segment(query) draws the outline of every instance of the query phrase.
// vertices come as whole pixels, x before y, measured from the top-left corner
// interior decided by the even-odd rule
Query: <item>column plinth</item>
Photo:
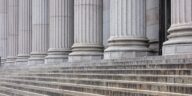
[[[44,61],[46,55],[47,57],[48,46],[48,42],[49,42],[48,38],[49,30],[49,0],[32,0],[32,48],[31,57],[29,58],[29,62],[27,63],[32,64],[44,64]]]
[[[71,62],[80,61],[95,60],[102,59],[103,55],[103,46],[102,41],[103,41],[102,37],[103,27],[102,29],[103,23],[103,0],[75,0],[74,3],[75,9],[74,17],[75,15],[75,20],[74,27],[75,25],[75,30],[74,44],[72,47],[72,52],[69,57],[69,61]]]
[[[163,48],[163,55],[177,55],[188,54],[192,54],[192,20],[192,0],[171,0],[171,26],[169,30],[167,31],[169,32],[168,41],[165,42]]]
[[[18,64],[26,64],[28,63],[28,59],[30,56],[31,49],[32,39],[31,41],[32,37],[32,1],[30,0],[20,0],[19,3],[19,47],[18,56],[16,62]]]
[[[146,27],[145,22],[146,24],[145,18],[145,14],[146,8],[145,3],[146,5],[146,0],[111,0],[110,4],[112,4],[109,6],[114,6],[111,8],[110,19],[110,38],[108,41],[108,46],[109,46],[105,51],[104,55],[104,59],[118,59],[131,58],[145,56],[149,55],[148,42],[148,40],[146,36],[146,32],[145,27]]]
[[[74,14],[74,0],[50,0],[50,34],[49,38],[50,38],[49,46],[48,55],[46,58],[45,63],[59,63],[66,62],[68,59],[68,55],[71,51],[71,47],[73,43],[74,39],[74,27],[73,29],[74,23],[73,24],[74,20],[73,21]]]

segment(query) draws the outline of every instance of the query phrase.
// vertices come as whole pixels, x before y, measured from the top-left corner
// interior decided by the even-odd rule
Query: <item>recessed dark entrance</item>
[[[162,55],[162,53],[163,41],[164,43],[167,39],[168,32],[167,31],[171,24],[171,0],[159,0],[160,4],[159,2],[160,6],[160,10],[159,8],[160,14],[160,21],[159,28],[160,26],[159,35],[159,47],[160,45],[159,51],[159,55]]]

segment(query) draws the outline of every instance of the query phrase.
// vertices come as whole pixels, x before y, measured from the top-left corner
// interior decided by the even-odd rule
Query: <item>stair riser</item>
[[[87,81],[71,80],[61,80],[63,81],[59,81],[58,83],[60,82],[81,84],[89,85],[102,86],[116,87],[125,88],[139,89],[144,90],[163,91],[161,92],[172,92],[181,93],[192,94],[192,87],[188,87],[174,86],[164,85],[148,84],[144,84],[128,83],[118,83],[110,82],[94,81]],[[58,85],[52,85],[47,82],[46,84],[43,84],[39,82],[37,82],[33,80],[35,82],[28,81],[22,82],[24,81],[12,81],[6,80],[4,81],[20,84],[20,83],[23,84],[28,84],[38,86],[44,86],[49,87],[62,88],[67,90],[71,90],[75,88],[74,86]],[[79,87],[75,87],[78,89],[80,88],[81,89],[86,89],[88,88]],[[83,92],[85,91],[81,90],[79,91]],[[46,83],[46,80],[42,80],[45,81]],[[78,90],[73,90],[76,91]]]
[[[49,96],[61,96],[61,94],[51,93],[51,92],[47,92],[47,91],[35,90],[35,89],[34,90],[30,88],[28,89],[27,88],[17,87],[17,86],[4,85],[3,83],[1,86],[8,87],[8,88],[18,89],[18,90],[29,91],[31,92],[39,93],[39,94],[45,94]],[[67,96],[67,95],[62,95],[62,96]],[[11,96],[14,96],[14,95],[11,95]],[[21,96],[23,96],[22,94]],[[68,96],[69,96],[69,95]]]
[[[149,64],[145,65],[147,64],[143,65],[145,64],[139,65],[140,64],[136,65],[132,65],[120,64],[114,64],[109,66],[102,65],[98,66],[92,65],[94,66],[80,66],[74,67],[76,66],[70,67],[60,67],[58,68],[63,70],[68,69],[86,69],[84,70],[89,69],[158,69],[156,68],[161,69],[161,68],[164,69],[179,69],[186,68],[190,69],[192,68],[192,64],[158,64],[160,65],[156,64],[152,64],[151,66],[151,64],[147,65]],[[55,68],[49,68],[50,70]]]
[[[154,82],[158,82],[173,83],[179,83],[188,84],[192,84],[192,78],[186,78],[188,77],[184,78],[178,77],[179,78],[175,77],[144,77],[130,76],[126,77],[118,76],[90,76],[92,75],[87,76],[83,75],[85,76],[74,75],[56,76],[52,76],[48,75],[50,76],[40,76],[43,79],[41,80],[46,80],[46,77],[50,77],[47,79],[51,79],[57,81],[61,79],[61,78],[65,79],[66,77],[69,81],[71,77],[72,78],[87,79],[93,79],[91,80],[98,79],[104,80],[102,79],[109,80],[122,80],[135,81]],[[16,78],[23,79],[34,80],[39,79],[38,76],[24,77],[20,76],[22,77],[13,77]]]
[[[6,94],[8,96],[23,96],[23,95],[15,93],[16,92],[10,92],[10,90],[0,90],[0,93]],[[1,95],[0,94],[0,96],[1,96]]]
[[[62,87],[54,86],[50,86],[48,87],[54,88],[58,88],[66,90],[72,90],[82,92],[92,93],[101,94],[108,96],[161,96],[159,95],[148,95],[140,93],[134,93],[124,92],[120,92],[116,91],[118,92],[108,90],[96,89],[89,89],[83,88],[67,87]],[[3,85],[4,86],[11,88],[13,88],[23,90],[31,91],[39,93],[44,93],[44,94],[46,93],[50,95],[50,96],[74,96],[72,95],[67,95],[59,94],[51,93],[49,91],[49,93],[45,90],[32,89],[28,88],[24,87],[26,88],[19,87],[17,86]],[[51,95],[49,94],[53,94]],[[122,95],[119,95],[120,94]]]
[[[190,70],[64,70],[62,71],[53,71],[53,73],[91,73],[106,74],[148,74],[163,75],[191,75],[192,73],[192,71]]]

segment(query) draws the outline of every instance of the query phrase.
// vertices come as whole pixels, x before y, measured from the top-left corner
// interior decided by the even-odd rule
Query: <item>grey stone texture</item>
[[[50,32],[49,41],[50,39],[49,46],[48,55],[46,58],[45,63],[58,63],[67,62],[68,60],[68,55],[71,51],[71,47],[74,41],[74,6],[74,0],[50,0]]]
[[[49,34],[49,0],[32,0],[32,48],[31,57],[29,58],[29,62],[27,63],[32,64],[42,64],[44,63],[44,59],[46,55],[47,56],[48,49],[48,45],[49,39],[48,40]]]
[[[9,64],[15,64],[16,58],[17,60],[18,50],[18,41],[19,25],[18,27],[19,23],[19,0],[8,0],[8,48],[7,46],[8,50],[6,63]]]
[[[191,63],[192,62],[191,55],[185,55],[181,56],[161,56],[141,57],[129,59],[121,60],[108,60],[84,62],[72,63],[53,64],[41,65],[26,66],[24,69],[23,66],[14,67],[10,67],[11,65],[7,68],[3,67],[0,68],[0,93],[6,95],[13,94],[11,95],[38,96],[156,96],[158,93],[158,96],[191,96],[192,92],[191,91],[192,85],[191,87],[192,80],[191,73],[192,75],[191,68],[192,68]]]
[[[171,3],[172,7],[171,8],[171,26],[169,30],[168,30],[170,35],[168,37],[169,40],[164,43],[163,50],[163,55],[176,55],[187,54],[191,54],[192,52],[192,48],[191,27],[192,16],[191,12],[192,8],[191,4],[192,2],[191,0],[182,0],[178,1],[176,0],[172,0]]]
[[[23,64],[23,65],[28,63],[28,58],[30,57],[30,53],[32,48],[32,0],[19,0],[19,39],[18,46],[19,44],[18,49],[18,56],[16,62],[16,64]]]
[[[157,55],[150,52],[158,52],[158,46],[159,15],[158,11],[159,7],[159,0],[73,0],[0,0],[0,54],[4,63],[7,57],[6,63],[0,67],[0,96],[192,96],[192,56],[191,45],[192,41],[191,36],[192,5],[192,0],[172,0],[172,25],[169,30],[170,35],[168,36],[169,40],[163,44],[163,56],[147,56],[150,55]]]
[[[104,55],[104,59],[118,59],[134,57],[138,57],[145,56],[149,55],[148,40],[146,36],[146,17],[145,19],[146,13],[146,0],[111,0],[110,3],[112,7],[111,6],[110,17],[110,37],[108,41],[109,45],[109,46],[105,51]]]
[[[103,53],[103,39],[102,35],[103,29],[103,7],[103,0],[74,0],[74,23],[75,21],[74,28],[74,43],[72,47],[72,53],[70,53],[69,59],[69,63],[70,62],[89,60],[102,59]]]
[[[8,18],[8,0],[0,0],[0,50],[1,64],[4,64],[6,60],[7,56],[8,37],[8,20],[7,22]]]
[[[160,32],[159,25],[159,18],[160,20],[159,16],[160,18],[159,14],[160,16],[159,11],[159,0],[146,0],[146,35],[149,40],[149,50],[150,48],[153,54],[154,55],[158,55],[159,49],[159,30]]]

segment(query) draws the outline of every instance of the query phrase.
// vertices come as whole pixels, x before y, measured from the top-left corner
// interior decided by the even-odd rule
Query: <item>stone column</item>
[[[48,44],[49,40],[48,42],[49,26],[49,0],[32,0],[32,49],[31,56],[29,60],[29,64],[42,64],[44,63],[44,59],[47,54],[48,48]]]
[[[108,42],[107,42],[110,36],[110,0],[103,0],[103,44],[106,49],[108,46]]]
[[[7,4],[8,6],[8,0],[0,0],[0,50],[1,64],[4,64],[6,60],[7,54],[7,36],[8,31],[7,28],[8,30],[7,26],[8,28],[7,21],[7,17],[8,11],[7,6],[8,8]]]
[[[146,9],[146,28],[147,28],[146,30],[146,34],[149,40],[149,50],[150,48],[153,54],[154,55],[158,55],[159,51],[159,18],[160,20],[159,15],[159,0],[146,0],[146,6],[147,4]]]
[[[7,61],[5,61],[9,64],[14,64],[18,54],[18,33],[19,17],[19,0],[8,0],[8,22],[9,26],[8,39],[8,54]]]
[[[28,59],[30,56],[32,40],[31,41],[32,37],[32,0],[20,0],[19,3],[19,49],[18,56],[17,60],[16,60],[18,64],[27,64],[28,60]]]
[[[50,45],[48,52],[49,50],[48,55],[46,58],[45,64],[46,63],[59,63],[67,61],[68,57],[68,55],[71,51],[71,47],[73,43],[74,39],[73,40],[74,36],[74,22],[73,18],[74,16],[74,0],[50,0],[50,33],[49,40],[50,38],[49,47]]]
[[[72,47],[72,51],[74,51],[70,54],[69,61],[79,61],[94,60],[101,59],[103,54],[103,48],[102,44],[103,38],[102,40],[102,35],[103,27],[102,29],[103,19],[103,7],[102,9],[103,4],[103,0],[75,0],[74,3],[75,10],[74,14],[75,22],[74,26],[75,26],[74,33],[75,35],[74,40],[74,44]]]
[[[170,39],[164,43],[163,50],[163,55],[175,55],[188,54],[192,54],[192,0],[171,0],[171,26],[169,30],[168,29],[169,33],[168,39]]]
[[[148,50],[149,52],[148,45],[148,40],[146,37],[145,15],[146,5],[145,7],[146,1],[147,0],[111,0],[111,6],[110,23],[110,39],[108,40],[109,46],[105,51],[104,58],[107,59],[120,59],[127,58],[144,56],[148,55]]]

